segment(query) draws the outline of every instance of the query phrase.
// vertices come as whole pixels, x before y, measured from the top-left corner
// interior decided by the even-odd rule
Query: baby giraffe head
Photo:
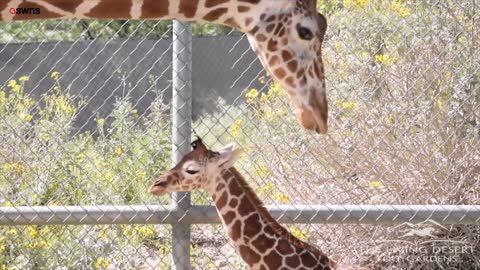
[[[209,190],[215,186],[215,180],[222,171],[231,168],[239,157],[242,151],[241,149],[235,149],[233,144],[228,145],[218,151],[218,152],[207,149],[200,138],[191,143],[193,149],[190,153],[186,154],[178,164],[167,172],[159,177],[149,188],[149,192],[154,195],[159,196],[172,192],[181,191],[188,191],[196,189],[204,189]]]

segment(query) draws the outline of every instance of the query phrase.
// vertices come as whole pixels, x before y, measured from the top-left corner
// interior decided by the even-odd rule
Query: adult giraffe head
[[[322,44],[327,26],[325,17],[316,11],[316,0],[40,0],[5,0],[0,2],[0,20],[5,21],[15,20],[84,18],[119,19],[174,19],[188,21],[219,23],[235,27],[246,33],[251,44],[264,66],[289,94],[297,110],[298,120],[304,128],[322,133],[327,133],[328,105],[326,95],[324,71],[321,53]]]
[[[268,4],[255,16],[247,17],[245,22],[246,32],[251,45],[260,59],[263,65],[288,93],[297,110],[298,121],[304,128],[326,134],[328,130],[328,105],[326,95],[325,78],[322,57],[322,45],[327,26],[327,22],[324,16],[316,11],[316,0],[277,0],[275,1],[264,1]]]

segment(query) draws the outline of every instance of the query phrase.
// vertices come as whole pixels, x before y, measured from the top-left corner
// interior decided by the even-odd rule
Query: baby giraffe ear
[[[239,148],[235,149],[235,144],[233,143],[224,147],[218,151],[220,153],[219,160],[219,167],[226,169],[234,166],[235,163],[240,157],[243,152],[243,149]]]

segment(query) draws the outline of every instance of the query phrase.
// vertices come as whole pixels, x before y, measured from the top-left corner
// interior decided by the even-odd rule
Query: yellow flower
[[[8,86],[12,88],[13,88],[18,85],[17,84],[16,80],[11,80],[8,82]]]
[[[143,236],[145,238],[151,238],[155,236],[155,232],[153,228],[153,226],[140,226],[137,230],[141,236]]]
[[[247,103],[251,104],[254,103],[255,99],[258,95],[259,93],[257,89],[253,88],[249,91],[249,92],[245,94],[246,99]]]
[[[19,79],[20,82],[24,82],[29,80],[29,76],[21,76]]]
[[[122,155],[123,151],[122,148],[118,147],[115,149],[115,154],[118,156]]]
[[[389,114],[388,116],[387,114],[386,120],[385,118],[387,124],[392,124],[394,122],[394,118],[395,119],[393,114]]]
[[[306,241],[306,232],[293,225],[290,227],[291,234],[300,240],[304,241],[305,239]]]
[[[240,119],[238,119],[233,122],[228,131],[230,135],[232,138],[236,138],[240,136],[240,132],[242,127],[242,120]]]
[[[60,73],[55,71],[51,73],[51,78],[55,79],[53,80],[58,80],[59,78]]]
[[[268,109],[264,111],[262,116],[265,118],[272,118],[275,114],[275,112],[271,110]]]
[[[108,235],[107,234],[105,231],[101,231],[99,234],[99,238],[102,239],[106,239]]]
[[[270,97],[274,97],[281,93],[282,88],[278,82],[275,82],[270,85],[269,90],[267,95]]]
[[[104,180],[108,183],[112,182],[112,181],[114,177],[114,176],[113,172],[109,171],[107,172],[106,172],[104,176]]]
[[[273,190],[273,186],[272,182],[266,182],[268,183],[262,186],[257,189],[257,193],[261,196],[265,195],[265,194],[269,193]]]
[[[38,238],[39,234],[36,228],[36,226],[28,226],[27,228],[28,234],[30,238]]]
[[[6,93],[4,91],[0,91],[0,105],[6,102],[7,98],[6,100]]]
[[[15,80],[11,80],[8,82],[8,86],[12,89],[13,92],[18,93],[20,92],[22,88],[21,89],[21,85],[17,84],[17,81]]]
[[[98,118],[96,119],[97,125],[101,127],[102,125],[103,127],[105,123],[105,119],[101,118]]]
[[[357,8],[363,8],[367,6],[369,1],[370,0],[344,0],[344,2],[345,6]]]
[[[350,102],[341,100],[338,100],[335,102],[338,107],[344,110],[353,110],[357,108],[358,104],[354,102]]]
[[[282,203],[288,203],[290,200],[288,195],[286,195],[277,193],[275,194],[274,195],[274,199],[279,202]]]
[[[402,0],[394,0],[391,5],[391,9],[395,12],[401,17],[406,17],[410,15],[411,15],[411,9],[406,6],[406,4],[404,4]]]
[[[67,114],[68,115],[69,115],[73,114],[74,110],[67,97],[63,96],[61,96],[56,100],[56,104],[55,104],[58,110]]]
[[[269,96],[263,93],[262,92],[260,100],[262,103],[266,103],[268,100]]]
[[[0,254],[4,252],[6,249],[7,248],[3,245],[0,245]]]
[[[15,163],[5,163],[3,166],[3,170],[9,172],[17,172],[15,173],[19,174],[23,172],[24,172],[25,168],[23,165]]]
[[[377,54],[379,55],[375,55],[375,58],[376,62],[387,65],[393,63],[394,61],[394,59],[390,56],[386,54]]]
[[[261,164],[256,169],[256,171],[255,171],[257,175],[262,177],[263,176],[268,176],[270,173],[268,169],[267,169],[265,165]]]
[[[110,264],[110,262],[109,261],[104,259],[98,258],[95,263],[94,265],[96,269],[103,269],[107,268]]]
[[[383,187],[383,183],[380,181],[370,181],[369,185],[370,185],[371,188],[381,188]]]
[[[23,118],[26,122],[30,122],[31,121],[33,117],[31,115],[27,114],[26,115],[25,114]]]
[[[261,84],[265,84],[266,80],[265,76],[263,76],[258,79]]]

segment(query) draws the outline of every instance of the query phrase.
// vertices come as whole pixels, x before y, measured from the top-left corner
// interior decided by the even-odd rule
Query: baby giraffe
[[[267,270],[290,269],[340,270],[355,269],[360,270],[366,268],[344,267],[338,267],[336,263],[315,247],[296,238],[273,218],[255,193],[250,187],[242,176],[233,166],[241,153],[241,149],[234,149],[233,145],[227,146],[217,152],[208,150],[199,138],[192,143],[193,150],[189,153],[173,168],[165,174],[159,177],[149,189],[150,193],[157,196],[176,191],[188,191],[201,188],[209,192],[213,198],[217,210],[224,226],[237,252],[250,269]]]

